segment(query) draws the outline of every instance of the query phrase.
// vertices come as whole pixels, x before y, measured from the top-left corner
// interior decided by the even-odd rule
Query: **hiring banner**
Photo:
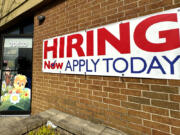
[[[70,34],[51,38],[43,40],[43,52],[42,71],[52,73],[79,74],[93,75],[112,76],[137,77],[146,78],[176,79],[180,79],[180,12],[179,14],[180,9],[174,9],[159,13],[133,19],[91,29]]]

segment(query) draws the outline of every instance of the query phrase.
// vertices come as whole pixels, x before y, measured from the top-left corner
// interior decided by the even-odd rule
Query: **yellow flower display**
[[[10,97],[10,102],[14,104],[15,104],[19,103],[20,99],[20,95],[15,93],[12,93]]]

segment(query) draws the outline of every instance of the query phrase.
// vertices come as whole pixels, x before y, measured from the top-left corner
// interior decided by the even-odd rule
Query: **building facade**
[[[25,75],[27,82],[24,88],[31,89],[26,94],[30,94],[29,100],[31,103],[30,108],[24,112],[34,114],[50,108],[54,108],[59,110],[91,121],[95,123],[104,124],[110,127],[116,128],[132,135],[171,135],[180,135],[180,81],[177,79],[165,79],[167,78],[154,79],[139,77],[105,76],[99,75],[54,73],[47,73],[42,71],[43,59],[43,40],[58,36],[65,35],[98,27],[113,23],[131,19],[138,19],[142,16],[149,15],[155,13],[161,12],[180,7],[180,0],[57,0],[52,2],[44,0],[33,2],[33,0],[26,0],[18,5],[11,6],[12,10],[1,12],[0,27],[2,38],[0,42],[2,47],[1,52],[1,57],[2,83],[3,85],[3,77],[10,71],[15,72],[13,82],[14,83],[16,74]],[[24,47],[25,49],[21,51],[25,53],[23,56],[30,59],[28,52],[32,51],[32,69],[27,67],[31,67],[31,64],[20,67],[25,69],[26,71],[16,68],[12,71],[12,68],[7,67],[7,65],[11,66],[5,58],[10,54],[5,52],[5,41],[14,37],[14,36],[20,40],[26,37],[28,44],[33,39],[32,46]],[[40,22],[38,17],[43,16],[46,18]],[[4,77],[4,80],[7,85],[8,80]],[[7,109],[3,114],[8,113]],[[6,2],[1,0],[1,3]],[[28,73],[32,74],[32,78],[29,74]],[[18,110],[15,111],[18,115]],[[15,88],[14,84],[11,86]],[[30,8],[25,8],[27,6]]]

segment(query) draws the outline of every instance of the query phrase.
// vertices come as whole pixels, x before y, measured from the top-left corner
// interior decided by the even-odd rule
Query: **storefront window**
[[[29,17],[27,18],[22,20],[11,27],[1,32],[0,47],[1,45],[0,52],[0,60],[1,58],[0,67],[0,115],[15,115],[19,114],[21,115],[26,114],[30,114],[31,110],[31,104],[32,72],[32,51],[33,29],[34,26],[33,21],[33,17]]]
[[[2,83],[1,86],[1,99],[0,112],[4,112],[8,113],[10,112],[14,114],[19,113],[30,112],[31,100],[31,92],[32,72],[32,37],[5,37],[4,39],[3,60],[3,64],[1,76]]]

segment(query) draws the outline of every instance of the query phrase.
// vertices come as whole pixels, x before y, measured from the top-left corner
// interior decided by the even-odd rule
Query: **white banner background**
[[[141,49],[135,44],[134,39],[134,32],[137,25],[145,19],[159,14],[176,13],[178,18],[178,22],[163,22],[157,23],[148,28],[146,33],[146,37],[149,42],[156,43],[162,43],[166,42],[166,38],[159,38],[159,32],[161,31],[175,29],[180,29],[180,17],[179,19],[180,14],[177,9],[173,9],[159,13],[124,21],[100,27],[91,29],[90,30],[94,30],[94,56],[86,56],[86,35],[86,31],[90,31],[89,30],[77,32],[62,36],[55,37],[48,39],[43,40],[43,52],[42,71],[45,72],[54,73],[77,74],[95,75],[112,76],[136,77],[147,78],[175,79],[180,79],[180,57],[174,64],[174,73],[171,72],[171,65],[161,56],[166,56],[169,60],[173,61],[177,57],[180,55],[180,48],[175,49],[167,51],[159,52],[148,52]],[[119,23],[125,23],[130,21],[130,48],[131,52],[128,54],[122,54],[117,51],[113,46],[106,42],[106,55],[98,56],[97,51],[97,29],[102,28],[106,28],[110,32],[117,38],[119,39]],[[85,56],[79,57],[75,49],[72,49],[72,57],[67,59],[67,40],[66,40],[68,36],[74,34],[81,34],[83,37],[83,42],[81,46],[85,54]],[[53,39],[57,37],[59,41],[59,37],[65,37],[64,58],[59,58],[59,49],[60,43],[58,42],[57,53],[57,58],[53,59],[52,51],[47,52],[47,59],[44,59],[44,45],[45,41],[48,41],[48,46],[53,46]],[[44,62],[48,62],[52,63],[63,63],[62,69],[53,68],[55,69],[48,69]],[[144,71],[140,73],[132,73],[132,69],[136,71],[142,70],[145,66],[142,60],[135,59],[133,63],[131,62],[131,58],[135,58],[133,57],[138,57],[144,59],[147,65]],[[152,63],[152,61],[154,57],[158,57],[157,58],[164,70],[166,74],[163,74],[162,69],[157,68],[150,68],[150,65],[153,64],[153,67],[158,66],[156,62]],[[81,65],[85,60],[85,66],[73,66],[73,60],[75,65],[81,61]],[[108,65],[106,60],[102,60],[108,58],[114,59],[109,61]],[[123,72],[118,72],[117,70],[121,71],[125,69],[126,68],[128,69]],[[126,59],[127,63],[122,60],[121,58]],[[109,72],[107,72],[107,65],[109,68]],[[96,62],[98,64],[92,64]],[[151,71],[148,73],[148,69]],[[126,65],[128,62],[128,66]],[[120,58],[121,60],[117,59]],[[75,42],[77,41],[72,41]],[[114,69],[113,67],[114,64]]]

